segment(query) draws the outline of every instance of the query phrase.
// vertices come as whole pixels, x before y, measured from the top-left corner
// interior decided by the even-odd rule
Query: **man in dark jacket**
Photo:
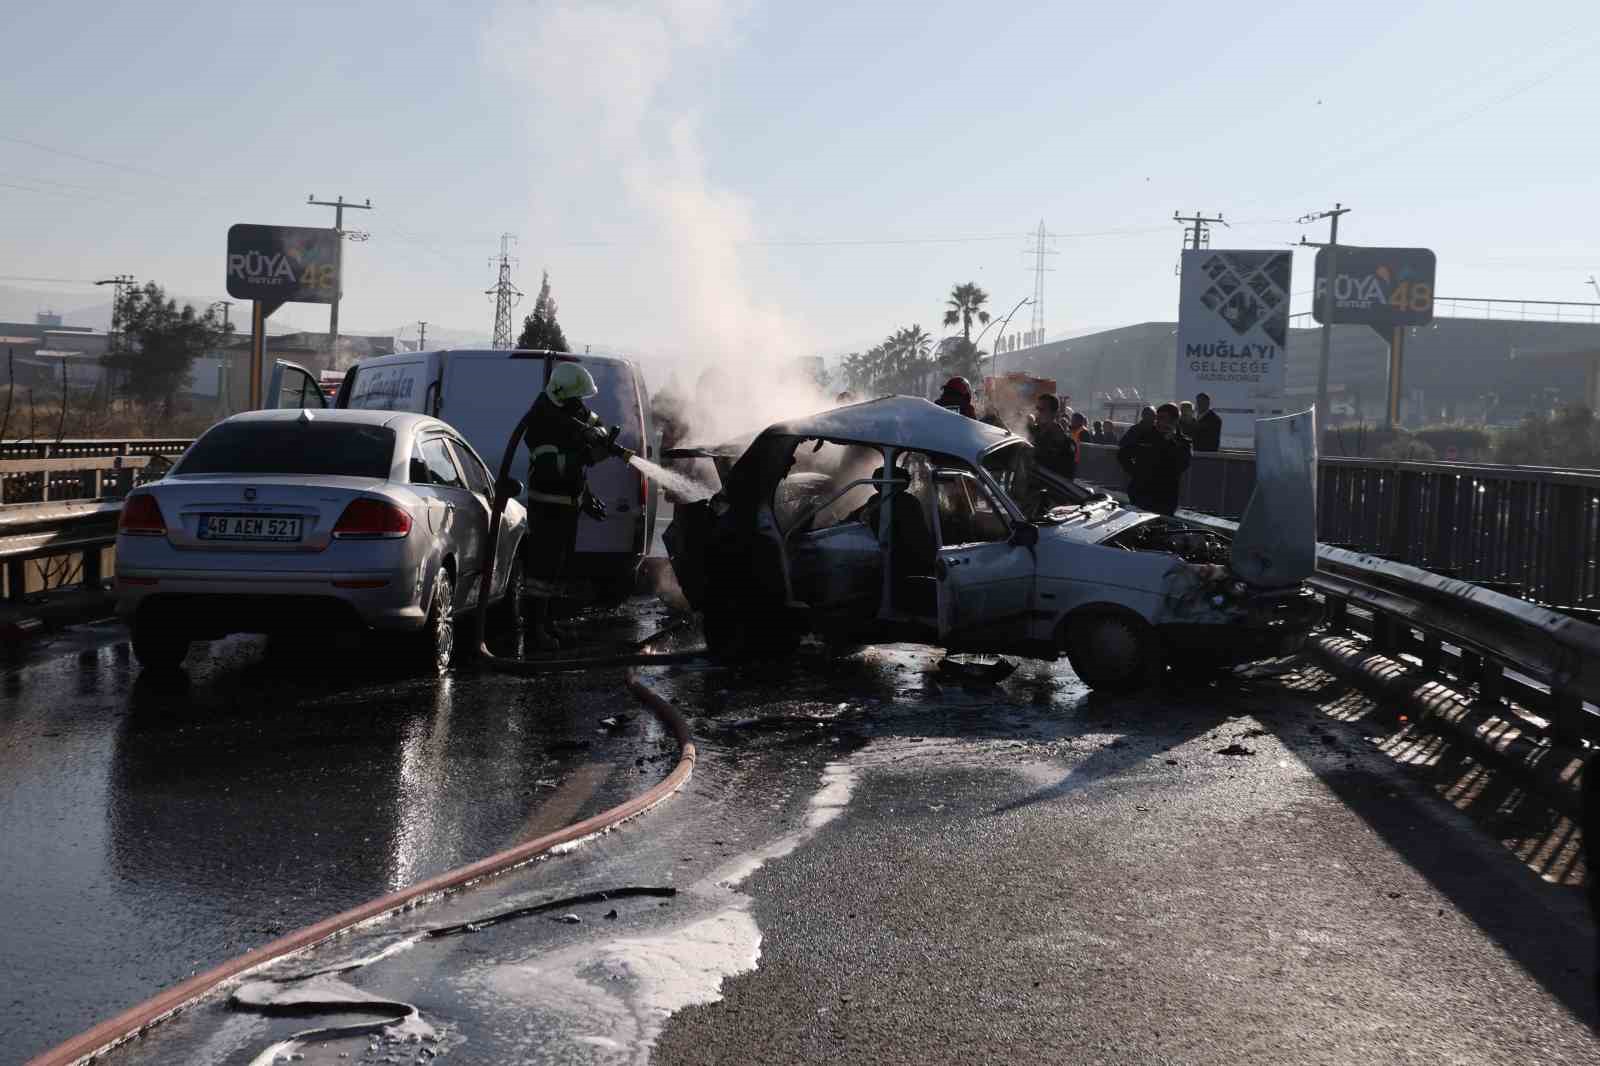
[[[555,650],[561,641],[551,624],[548,582],[565,579],[574,552],[580,513],[601,521],[606,513],[603,503],[587,490],[587,467],[613,454],[612,441],[597,416],[583,402],[599,392],[589,372],[576,363],[558,362],[531,412],[525,439],[530,455],[529,482],[527,494],[529,541],[527,573],[534,581],[532,639],[541,650]]]
[[[1028,429],[1038,463],[1045,468],[1066,478],[1075,478],[1077,465],[1077,445],[1068,427],[1060,418],[1060,402],[1054,394],[1044,393],[1037,398],[1035,411],[1029,420]]]
[[[1195,401],[1196,414],[1193,432],[1193,450],[1199,452],[1214,452],[1219,450],[1222,427],[1222,419],[1211,407],[1211,397],[1206,393],[1202,392],[1197,394]]]
[[[1155,411],[1154,425],[1148,427],[1142,422],[1125,436],[1118,455],[1119,462],[1129,474],[1129,499],[1135,506],[1167,515],[1173,514],[1177,508],[1182,474],[1189,466],[1193,443],[1178,430],[1179,409],[1174,404],[1164,403]]]

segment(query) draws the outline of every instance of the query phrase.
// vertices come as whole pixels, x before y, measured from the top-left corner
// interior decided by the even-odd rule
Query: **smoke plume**
[[[757,235],[749,204],[734,191],[718,185],[709,170],[700,130],[699,73],[723,59],[738,45],[738,22],[747,5],[733,0],[668,0],[656,4],[624,0],[554,0],[532,4],[505,2],[485,29],[485,55],[526,94],[530,134],[562,148],[549,159],[574,190],[620,189],[623,211],[607,210],[601,194],[579,192],[574,206],[601,220],[621,214],[641,219],[652,231],[645,253],[618,246],[636,282],[643,270],[663,320],[649,325],[671,350],[633,352],[658,390],[671,373],[687,383],[679,410],[690,426],[684,443],[713,443],[825,405],[816,384],[785,370],[818,345],[800,320],[753,291],[738,246]],[[631,313],[626,291],[611,306],[619,316]],[[604,336],[605,324],[589,324],[585,331]],[[540,186],[551,183],[550,173],[539,174]]]

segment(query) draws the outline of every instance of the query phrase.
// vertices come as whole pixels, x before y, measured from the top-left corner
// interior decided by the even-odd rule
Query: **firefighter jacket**
[[[528,498],[531,503],[541,503],[580,507],[587,488],[587,468],[595,459],[595,441],[605,436],[598,416],[579,403],[576,412],[557,404],[542,391],[534,405],[526,436],[526,445],[530,454]]]

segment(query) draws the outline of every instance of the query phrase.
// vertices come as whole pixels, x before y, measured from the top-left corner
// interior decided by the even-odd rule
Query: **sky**
[[[87,282],[125,272],[196,300],[223,299],[225,236],[230,224],[332,225],[332,212],[306,198],[372,200],[345,218],[371,238],[347,245],[341,327],[349,333],[429,326],[489,334],[499,235],[511,232],[526,312],[547,269],[569,340],[669,364],[845,353],[913,322],[940,336],[944,296],[955,282],[977,281],[999,316],[1034,291],[1030,235],[1042,219],[1051,235],[1042,317],[1050,337],[1176,316],[1180,227],[1173,212],[1224,214],[1213,247],[1276,248],[1327,237],[1327,224],[1294,221],[1342,202],[1341,242],[1434,248],[1441,296],[1600,301],[1587,279],[1600,270],[1593,197],[1600,164],[1600,13],[1591,2],[1464,3],[1023,3],[508,0],[184,4],[157,0],[137,6],[30,5],[7,11],[8,61],[0,71],[0,284],[105,298]],[[325,308],[289,305],[281,323],[323,328]],[[1311,253],[1296,253],[1294,292],[1310,292]],[[1009,331],[1031,326],[1026,307]]]

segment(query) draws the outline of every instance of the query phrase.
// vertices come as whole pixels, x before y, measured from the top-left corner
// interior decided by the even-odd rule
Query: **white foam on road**
[[[497,964],[465,978],[464,993],[489,999],[486,1005],[498,1016],[519,1016],[524,1023],[517,1039],[532,1052],[542,1045],[548,1058],[551,1040],[586,1046],[603,1057],[645,1064],[667,1019],[685,1007],[719,1001],[724,980],[754,970],[760,962],[762,935],[753,915],[753,898],[737,889],[767,862],[789,855],[848,808],[858,773],[847,760],[825,766],[820,787],[810,800],[802,828],[725,863],[680,893],[681,901],[711,912],[663,933],[572,945],[528,961]]]

